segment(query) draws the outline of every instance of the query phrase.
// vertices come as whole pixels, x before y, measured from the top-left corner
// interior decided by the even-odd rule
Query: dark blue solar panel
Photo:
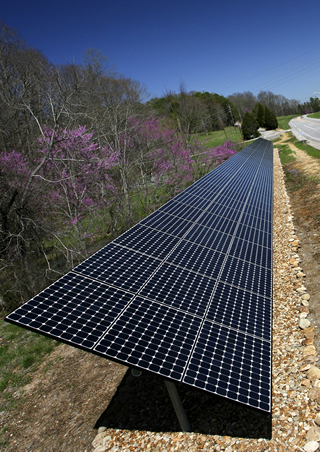
[[[237,223],[234,221],[228,219],[228,218],[220,216],[210,212],[205,212],[197,221],[198,224],[208,227],[217,231],[228,231],[228,234],[232,235],[237,227]]]
[[[131,248],[131,249],[148,255],[161,260],[168,254],[175,245],[179,243],[179,238],[167,234],[153,229],[140,224],[139,224],[134,227],[113,241],[115,243],[125,247]]]
[[[235,234],[235,236],[252,243],[259,244],[257,245],[268,247],[270,250],[272,246],[272,236],[271,232],[266,232],[262,230],[256,229],[253,227],[242,224],[238,229]]]
[[[171,202],[173,203],[167,203],[166,205],[159,209],[159,210],[164,211],[171,214],[187,220],[194,221],[196,221],[198,217],[202,215],[203,211],[201,209],[176,201]]]
[[[272,265],[272,250],[266,247],[260,246],[251,242],[244,241],[240,238],[235,238],[232,243],[229,254],[232,256],[235,256],[248,262],[251,262],[258,265],[270,269]]]
[[[23,326],[27,326],[34,330],[74,344],[86,349],[92,349],[101,336],[133,298],[131,294],[121,290],[112,288],[70,272],[60,279],[54,284],[9,315],[8,319]]]
[[[196,225],[185,235],[185,239],[203,246],[219,251],[226,253],[229,247],[232,240],[232,236],[226,233],[222,232],[200,225]]]
[[[251,293],[242,289],[238,286],[233,286],[219,282],[214,293],[206,318],[220,324],[267,340],[271,340],[270,302],[268,298]],[[238,301],[235,305],[234,300]]]
[[[136,293],[144,284],[161,263],[161,261],[115,244],[111,243],[99,251],[74,269],[75,272],[102,282],[116,286],[122,289]]]
[[[237,203],[237,208],[231,208],[228,206],[223,205],[219,202],[215,203],[213,203],[207,208],[208,212],[211,212],[221,217],[235,221],[238,221],[242,213],[241,208],[241,204]]]
[[[159,374],[266,411],[271,410],[271,329],[272,307],[272,197],[273,143],[258,139],[102,249],[8,316],[6,320],[120,362]]]
[[[148,226],[154,229],[168,233],[177,237],[182,237],[185,233],[192,225],[192,223],[186,220],[182,219],[177,220],[177,217],[168,214],[159,210],[158,210],[145,219],[141,221],[141,224]]]
[[[146,369],[176,380],[181,380],[196,338],[201,322],[200,318],[163,305],[146,300],[137,296],[130,305],[113,325],[105,336],[95,345],[95,351],[120,361]]]
[[[270,410],[270,379],[271,343],[254,336],[210,322],[205,321],[202,328],[183,379],[184,382],[194,386],[266,411]]]
[[[228,256],[225,261],[223,269],[220,276],[220,280],[229,284],[240,287],[244,289],[270,298],[272,294],[271,291],[272,276],[270,268],[266,268],[243,260],[236,257]]]
[[[176,266],[170,265],[164,263],[142,289],[140,293],[143,296],[159,302],[196,315],[203,316],[206,310],[209,298],[215,285],[215,280]]]
[[[179,244],[170,255],[167,260],[167,262],[178,266],[204,275],[208,277],[217,279],[219,275],[223,262],[225,258],[225,254],[211,249],[207,247],[200,246],[183,240]]]

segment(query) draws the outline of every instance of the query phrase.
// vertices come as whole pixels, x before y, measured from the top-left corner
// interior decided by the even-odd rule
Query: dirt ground
[[[320,348],[320,183],[316,183],[315,177],[320,181],[320,160],[310,157],[303,151],[294,146],[291,142],[287,144],[293,151],[296,157],[296,161],[287,166],[286,170],[290,172],[294,177],[292,181],[286,181],[287,191],[291,201],[291,205],[294,216],[294,224],[296,228],[296,234],[300,241],[299,257],[302,259],[301,266],[306,275],[305,284],[310,295],[310,314],[308,317],[317,330],[316,339],[315,343],[319,352]],[[289,138],[287,135],[282,135],[282,145]]]
[[[18,409],[13,412],[5,413],[0,413],[0,428],[4,429],[9,443],[0,451],[11,452],[86,452],[92,451],[91,443],[98,432],[94,429],[96,423],[115,393],[127,369],[126,367],[94,355],[63,344],[57,347],[54,351],[42,364],[36,373],[31,383],[23,388],[23,392],[14,395],[19,401]]]
[[[65,345],[60,345],[43,363],[36,373],[32,383],[24,387],[22,392],[15,394],[19,408],[9,413],[0,413],[0,427],[8,441],[2,452],[92,452],[91,444],[97,432],[94,427],[111,400],[128,368],[107,360]],[[311,296],[310,303],[312,313],[309,317],[317,329],[320,324],[320,282],[319,277],[320,255],[320,184],[306,182],[304,176],[320,175],[320,162],[314,160],[298,149],[293,147],[297,160],[289,169],[305,182],[297,190],[297,180],[289,183],[287,188],[291,200],[297,234],[301,242],[299,254],[302,259],[301,267],[306,275],[305,284]],[[320,338],[319,330],[316,336]]]

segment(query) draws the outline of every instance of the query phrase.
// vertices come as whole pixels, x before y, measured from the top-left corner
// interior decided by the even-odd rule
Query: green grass
[[[215,131],[213,132],[197,134],[195,138],[203,144],[208,147],[215,147],[221,145],[225,143],[227,139],[233,142],[241,142],[243,141],[241,132],[233,127],[227,127],[223,130]]]
[[[293,151],[285,144],[283,145],[277,145],[277,147],[279,150],[279,155],[281,162],[282,165],[284,166],[295,161],[297,159],[296,158]]]
[[[299,116],[300,115],[288,115],[290,116],[285,116],[277,117],[278,123],[279,128],[285,130],[289,129],[290,128],[289,124],[290,120]]]
[[[274,145],[279,149],[279,155],[285,174],[286,178],[286,182],[288,182],[288,191],[296,191],[302,188],[307,184],[311,187],[314,186],[314,187],[320,183],[320,177],[313,175],[312,176],[301,173],[296,169],[289,166],[296,160],[295,153],[290,148],[287,144],[289,142],[293,144],[298,148],[308,153],[312,157],[316,158],[320,158],[320,151],[304,143],[298,141],[292,134],[288,134],[289,138],[285,143],[281,144],[282,143],[276,144],[279,139],[274,141]]]
[[[320,119],[320,112],[315,112],[317,113],[309,114],[308,117],[313,118]]]
[[[305,143],[298,141],[297,141],[294,143],[296,147],[304,151],[310,156],[314,158],[319,159],[320,157],[320,150],[314,148]]]
[[[44,357],[53,351],[58,342],[11,324],[9,324],[1,319],[0,322],[0,412],[12,407],[10,401],[12,398],[12,393],[16,391],[31,380],[32,373],[36,370],[41,363]]]

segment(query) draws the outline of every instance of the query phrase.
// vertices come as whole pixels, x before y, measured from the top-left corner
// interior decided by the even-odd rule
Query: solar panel
[[[271,339],[272,305],[272,211],[273,147],[271,142],[258,139],[178,195],[166,204],[86,260],[32,299],[6,317],[8,321],[80,348],[137,368],[153,372],[171,380],[181,382],[268,412],[271,410]]]

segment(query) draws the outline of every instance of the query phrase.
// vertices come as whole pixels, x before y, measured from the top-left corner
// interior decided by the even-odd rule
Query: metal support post
[[[187,432],[191,431],[190,430],[190,426],[185,412],[181,401],[176,388],[175,384],[167,380],[164,380],[167,389],[178,419],[181,427],[182,431]]]

